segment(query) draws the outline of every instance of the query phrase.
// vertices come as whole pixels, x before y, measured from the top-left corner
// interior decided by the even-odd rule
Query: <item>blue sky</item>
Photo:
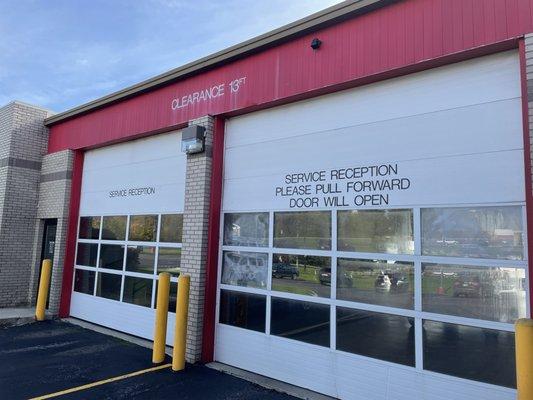
[[[112,92],[275,28],[340,2],[336,0],[90,0],[0,0],[0,106],[14,100],[20,100],[60,112]]]

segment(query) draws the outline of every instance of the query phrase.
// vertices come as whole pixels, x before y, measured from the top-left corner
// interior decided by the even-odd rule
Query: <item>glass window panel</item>
[[[177,300],[177,288],[178,286],[176,282],[171,282],[170,284],[169,299],[169,312],[173,312],[174,313],[176,312]]]
[[[97,296],[106,298],[114,300],[119,300],[120,298],[122,275],[106,273],[101,273],[101,271],[98,275],[96,293]]]
[[[422,271],[423,311],[509,323],[513,323],[519,318],[524,318],[526,313],[525,271],[521,269],[509,268],[496,268],[454,265],[432,264],[423,264]]]
[[[269,222],[269,213],[226,213],[224,216],[224,245],[261,247],[268,247]]]
[[[233,291],[221,290],[220,297],[220,311],[219,322],[225,324],[256,331],[265,332],[266,300],[266,296],[236,292]]]
[[[181,260],[181,248],[175,248],[159,247],[157,273],[166,272],[170,273],[173,276],[179,276],[180,272]]]
[[[159,241],[161,242],[182,243],[183,214],[169,214],[167,215],[161,215],[161,226],[160,237]]]
[[[331,212],[327,211],[315,211],[311,212],[280,212],[274,214],[274,247],[287,248],[314,249],[327,250],[331,250]]]
[[[124,252],[124,245],[101,244],[100,255],[100,260],[99,267],[118,270],[122,270],[123,266]]]
[[[337,316],[336,341],[337,349],[343,351],[410,366],[415,366],[414,318],[347,308],[337,307]]]
[[[102,239],[105,240],[125,240],[126,229],[127,217],[125,216],[103,216]]]
[[[422,254],[427,255],[519,260],[523,260],[522,223],[522,208],[517,206],[513,207],[506,207],[446,208],[421,209],[422,249]]]
[[[168,311],[174,313],[176,312],[177,298],[177,282],[172,282],[171,280],[170,284],[169,297],[169,304]],[[156,290],[156,296],[154,302],[154,308],[157,307],[157,303],[156,305],[157,300],[158,280],[155,280]]]
[[[272,290],[294,293],[304,295],[324,297],[330,297],[331,275],[331,261],[330,257],[309,256],[282,254],[274,254],[272,264]]]
[[[330,306],[321,304],[271,297],[271,334],[322,346],[330,347]]]
[[[94,243],[78,243],[76,261],[77,265],[87,266],[91,266],[95,267],[96,265],[97,258],[98,244]]]
[[[130,216],[130,222],[128,240],[133,241],[156,241],[157,231],[157,225],[158,215],[137,215],[135,216]]]
[[[268,254],[264,253],[245,252],[223,251],[222,283],[232,285],[262,288],[266,288],[268,273]]]
[[[150,274],[154,274],[155,258],[155,247],[151,246],[133,246],[129,245],[127,249],[126,268],[127,271],[137,272],[141,273]]]
[[[482,328],[424,320],[423,325],[424,351],[424,368],[427,370],[492,384],[516,388],[514,333]]]
[[[343,300],[408,309],[414,309],[414,263],[382,260],[369,260],[338,258],[337,263],[337,298]]]
[[[124,286],[123,301],[129,303],[133,304],[147,307],[151,307],[153,280],[127,276],[125,277]]]
[[[79,238],[86,239],[99,239],[100,225],[100,217],[80,217],[79,234]]]
[[[95,272],[86,270],[76,269],[74,287],[74,291],[78,292],[92,295],[94,292]]]
[[[353,211],[338,211],[338,250],[343,251],[365,252],[372,253],[405,254],[414,254],[413,217],[412,210],[367,210],[359,211],[355,210]]]

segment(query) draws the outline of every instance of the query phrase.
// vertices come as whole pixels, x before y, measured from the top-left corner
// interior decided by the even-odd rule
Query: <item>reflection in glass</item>
[[[337,334],[336,343],[339,350],[409,366],[415,366],[414,318],[347,308],[337,307]]]
[[[92,295],[94,291],[95,273],[94,271],[90,271],[78,269],[76,269],[74,287],[74,291],[78,292]]]
[[[330,347],[330,306],[326,305],[272,297],[271,300],[271,334],[282,337],[301,341],[326,347]]]
[[[183,214],[169,214],[167,215],[162,215],[161,217],[160,242],[175,243],[182,243]]]
[[[179,276],[181,263],[181,248],[175,248],[159,247],[158,262],[157,269],[157,273],[166,272],[170,273],[173,276]]]
[[[337,298],[343,300],[408,309],[414,309],[414,263],[396,261],[374,260],[369,260],[338,258],[337,263]]]
[[[523,260],[522,223],[522,209],[518,206],[508,206],[506,207],[446,208],[421,209],[422,251],[422,255],[469,257],[481,258]]]
[[[122,270],[123,266],[124,254],[124,245],[120,245],[102,244],[100,251],[100,260],[99,267],[118,270]]]
[[[97,282],[96,296],[102,297],[114,300],[119,300],[120,298],[122,275],[112,274],[99,272]]]
[[[155,260],[155,247],[149,246],[133,246],[129,245],[127,249],[126,268],[127,271],[137,272],[142,273],[149,274],[153,274],[154,270]]]
[[[76,261],[76,265],[91,266],[95,267],[96,265],[97,258],[98,244],[92,243],[78,243]]]
[[[147,307],[151,307],[153,280],[127,276],[125,278],[124,286],[123,301],[129,303],[133,304]]]
[[[236,292],[233,291],[221,290],[220,295],[220,311],[219,322],[225,324],[256,331],[265,332],[266,298],[266,296]]]
[[[170,284],[169,297],[169,305],[168,310],[169,312],[176,313],[177,296],[177,282],[172,282],[171,280]],[[156,291],[156,295],[155,300],[156,298],[157,300],[158,280],[155,280]],[[156,303],[154,303],[154,307],[156,307]]]
[[[245,252],[223,251],[222,283],[232,285],[262,288],[266,288],[268,272],[268,254],[264,253]]]
[[[79,238],[86,239],[99,239],[100,223],[100,217],[80,217],[79,228]]]
[[[312,212],[280,212],[274,213],[274,247],[287,248],[331,250],[331,213],[328,211],[314,211]]]
[[[424,352],[423,363],[426,370],[432,371],[464,378],[512,388],[516,388],[514,333],[482,328],[425,320],[423,324]]]
[[[338,250],[343,251],[365,252],[372,253],[405,254],[414,254],[413,217],[412,210],[367,210],[359,211],[355,210],[353,211],[338,211]]]
[[[226,213],[224,216],[224,245],[241,246],[264,247],[268,247],[269,217],[269,213]]]
[[[126,229],[127,217],[125,216],[103,216],[102,240],[125,240]]]
[[[310,256],[281,254],[274,254],[272,264],[272,290],[294,293],[304,295],[324,297],[330,297],[331,275],[331,257]]]
[[[136,215],[134,216],[130,216],[130,222],[128,240],[133,241],[156,241],[157,231],[157,225],[158,215]]]
[[[454,265],[432,264],[423,264],[422,272],[423,311],[509,323],[514,323],[518,318],[526,317],[525,271],[521,269],[509,268],[496,268]]]

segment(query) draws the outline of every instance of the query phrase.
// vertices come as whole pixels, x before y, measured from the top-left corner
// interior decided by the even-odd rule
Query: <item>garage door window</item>
[[[150,214],[152,215],[96,216],[81,216],[76,259],[74,291],[88,295],[92,295],[145,307],[154,307],[155,299],[155,287],[159,272],[171,272],[171,285],[174,289],[180,272],[181,260],[182,214]],[[94,232],[98,226],[102,226],[98,237],[94,237]],[[174,302],[176,297],[174,292],[173,296]],[[175,306],[170,309],[175,312]],[[86,228],[90,225],[91,229]]]
[[[465,369],[468,360],[480,354],[491,355],[496,359],[514,360],[514,350],[509,344],[514,334],[514,322],[527,314],[526,290],[527,264],[523,236],[523,206],[421,208],[378,210],[302,211],[295,212],[231,213],[224,215],[220,283],[219,322],[240,328],[256,330],[285,339],[295,340],[365,357],[494,384],[514,387],[514,372],[513,368],[502,370],[497,362],[485,362],[482,369]],[[450,350],[461,337],[470,344],[461,347],[463,361],[459,363],[438,354],[457,353]],[[255,265],[247,260],[266,259],[269,265]],[[268,278],[264,281],[264,269]]]
[[[126,232],[127,216],[103,216],[103,225],[102,240],[124,240],[126,236]]]

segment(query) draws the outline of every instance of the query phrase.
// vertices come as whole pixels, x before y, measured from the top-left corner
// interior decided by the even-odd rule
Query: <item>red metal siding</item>
[[[216,69],[52,126],[49,142],[49,153],[65,149],[79,149],[98,146],[108,143],[183,124],[189,120],[207,114],[218,115],[264,106],[297,96],[313,95],[324,92],[324,88],[341,85],[367,77],[475,48],[500,42],[533,31],[533,0],[406,0],[336,25]],[[237,94],[230,94],[228,86],[224,96],[178,110],[171,111],[171,99],[222,83],[226,83],[238,77],[246,77],[246,83]],[[323,46],[316,52],[308,44],[315,35],[323,41]]]

